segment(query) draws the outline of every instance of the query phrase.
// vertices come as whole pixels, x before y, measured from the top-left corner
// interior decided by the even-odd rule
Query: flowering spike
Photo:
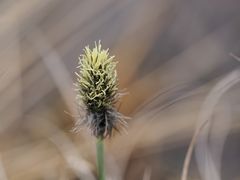
[[[84,54],[80,55],[79,60],[78,72],[76,72],[77,80],[76,84],[77,98],[79,105],[84,106],[86,110],[86,114],[85,118],[80,122],[82,123],[77,122],[74,129],[78,130],[78,124],[86,124],[91,130],[93,135],[99,138],[104,138],[112,135],[112,129],[117,129],[118,124],[123,124],[124,118],[115,108],[114,105],[120,96],[120,93],[118,93],[118,81],[117,77],[116,66],[117,62],[113,61],[114,56],[109,56],[108,48],[107,50],[102,49],[100,41],[97,44],[95,41],[95,47],[91,50],[87,45],[84,50]]]

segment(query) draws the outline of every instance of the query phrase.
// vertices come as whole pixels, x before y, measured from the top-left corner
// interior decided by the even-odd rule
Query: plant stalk
[[[98,179],[101,180],[105,180],[105,175],[104,160],[104,145],[103,138],[99,137],[101,138],[97,138],[96,148],[97,152],[97,161],[98,175]]]

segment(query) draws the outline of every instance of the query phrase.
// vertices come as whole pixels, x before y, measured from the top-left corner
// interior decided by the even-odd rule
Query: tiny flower
[[[118,91],[118,81],[117,77],[116,66],[117,62],[114,60],[114,56],[109,56],[108,49],[103,51],[100,41],[97,44],[95,41],[95,47],[90,50],[89,46],[85,47],[84,52],[79,58],[79,66],[77,67],[80,71],[76,72],[77,78],[76,87],[77,95],[77,101],[79,105],[85,109],[85,117],[81,121],[81,123],[77,122],[74,129],[79,130],[79,125],[86,124],[90,128],[93,135],[99,138],[103,138],[111,136],[113,128],[117,130],[118,124],[126,125],[126,123],[123,116],[118,112],[114,106],[121,94]]]

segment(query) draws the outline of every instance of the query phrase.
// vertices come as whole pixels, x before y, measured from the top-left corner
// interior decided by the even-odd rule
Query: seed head
[[[109,56],[108,49],[103,51],[100,41],[97,44],[95,41],[95,47],[91,50],[88,45],[85,47],[84,52],[79,58],[79,66],[77,67],[80,71],[76,72],[77,77],[77,81],[75,85],[77,86],[77,101],[79,105],[84,107],[86,113],[85,117],[81,121],[81,123],[76,123],[75,129],[79,129],[78,125],[86,124],[91,130],[92,134],[98,137],[104,138],[112,135],[112,129],[117,129],[119,124],[125,125],[124,117],[116,110],[114,106],[121,94],[118,91],[118,81],[117,77],[116,66],[117,62],[114,60],[114,56]]]

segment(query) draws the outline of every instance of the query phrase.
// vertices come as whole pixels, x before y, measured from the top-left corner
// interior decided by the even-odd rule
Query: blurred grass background
[[[235,70],[239,69],[240,62],[228,54],[240,55],[240,41],[239,37],[240,27],[240,2],[236,0],[118,0],[20,0],[1,0],[0,5],[0,121],[0,179],[19,180],[40,180],[95,179],[96,172],[95,163],[95,140],[86,129],[79,134],[70,133],[78,112],[76,105],[73,83],[79,54],[86,45],[93,46],[94,41],[101,40],[104,48],[109,48],[111,54],[115,55],[118,62],[118,70],[120,89],[126,89],[128,93],[117,106],[123,114],[130,116],[128,134],[115,134],[113,138],[108,140],[106,146],[106,165],[108,179],[117,180],[171,180],[180,179],[183,162],[191,137],[198,122],[203,103],[211,89],[222,79]],[[234,180],[240,179],[239,109],[240,103],[239,84],[229,90],[221,99],[214,111],[208,139],[211,153],[221,175],[221,179]],[[199,159],[206,156],[197,154],[196,161],[194,155],[191,165],[189,179],[209,179],[206,170],[201,170],[202,164]],[[201,152],[201,143],[198,150]]]

